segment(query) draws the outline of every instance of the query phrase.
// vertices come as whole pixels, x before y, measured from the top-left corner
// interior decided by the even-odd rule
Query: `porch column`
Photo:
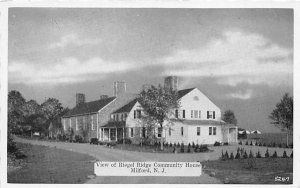
[[[123,145],[125,142],[124,138],[125,136],[125,131],[124,133],[125,129],[124,127],[123,129],[123,133],[122,131],[123,135]]]
[[[236,144],[238,141],[238,128],[236,126]]]
[[[116,130],[116,137],[115,141],[117,141],[117,127]]]
[[[109,132],[108,136],[108,140],[111,141],[110,134],[110,128],[108,128]]]

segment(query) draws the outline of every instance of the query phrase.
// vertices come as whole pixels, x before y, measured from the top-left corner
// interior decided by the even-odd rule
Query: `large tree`
[[[288,143],[288,134],[293,131],[293,98],[291,95],[290,97],[288,93],[285,93],[281,100],[276,104],[276,108],[272,111],[269,117],[271,119],[271,123],[282,130],[287,132],[287,145]]]
[[[225,121],[227,123],[237,125],[237,120],[233,111],[231,110],[227,110],[223,113],[222,120]]]
[[[25,100],[20,92],[15,90],[13,90],[8,93],[8,129],[9,133],[10,133],[16,129],[17,125],[21,124],[24,120],[24,108]]]
[[[144,109],[145,117],[150,119],[153,123],[157,125],[163,130],[164,123],[169,122],[175,109],[179,107],[179,104],[176,91],[171,89],[168,89],[159,85],[158,87],[152,86],[146,90],[143,90],[139,95],[139,101]],[[161,150],[163,150],[163,137],[161,134]]]

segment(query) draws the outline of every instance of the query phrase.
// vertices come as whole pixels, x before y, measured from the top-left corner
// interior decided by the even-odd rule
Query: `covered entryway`
[[[114,141],[120,141],[122,139],[124,140],[126,132],[125,129],[125,122],[110,122],[104,126],[100,127],[100,133],[99,140],[102,141],[109,141],[107,142]]]

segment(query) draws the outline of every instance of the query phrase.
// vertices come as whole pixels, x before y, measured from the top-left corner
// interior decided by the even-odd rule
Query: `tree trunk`
[[[287,131],[287,144],[285,145],[289,146],[289,138],[288,137],[289,131]]]
[[[161,123],[161,141],[160,140],[161,146],[160,145],[161,149],[162,151],[164,149],[163,140],[163,128],[162,127],[163,127]]]

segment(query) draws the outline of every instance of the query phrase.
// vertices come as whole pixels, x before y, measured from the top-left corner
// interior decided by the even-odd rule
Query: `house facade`
[[[191,143],[200,144],[213,144],[216,142],[223,142],[236,143],[238,131],[236,125],[228,124],[221,120],[221,110],[206,96],[197,88],[188,88],[190,89],[178,90],[178,99],[180,106],[178,109],[174,109],[174,115],[170,117],[171,121],[165,123],[162,129],[159,126],[149,129],[144,122],[144,115],[142,106],[137,99],[137,95],[118,92],[118,96],[111,97],[88,103],[79,104],[61,119],[65,131],[71,128],[75,129],[75,134],[81,134],[84,127],[89,130],[88,138],[97,138],[101,141],[119,141],[125,138],[131,139],[133,143],[138,143],[149,135],[159,138],[163,137],[166,143],[182,143],[187,144]],[[165,85],[174,89],[178,88],[176,87],[177,81],[169,77],[165,81]],[[151,134],[147,131],[152,131]]]

